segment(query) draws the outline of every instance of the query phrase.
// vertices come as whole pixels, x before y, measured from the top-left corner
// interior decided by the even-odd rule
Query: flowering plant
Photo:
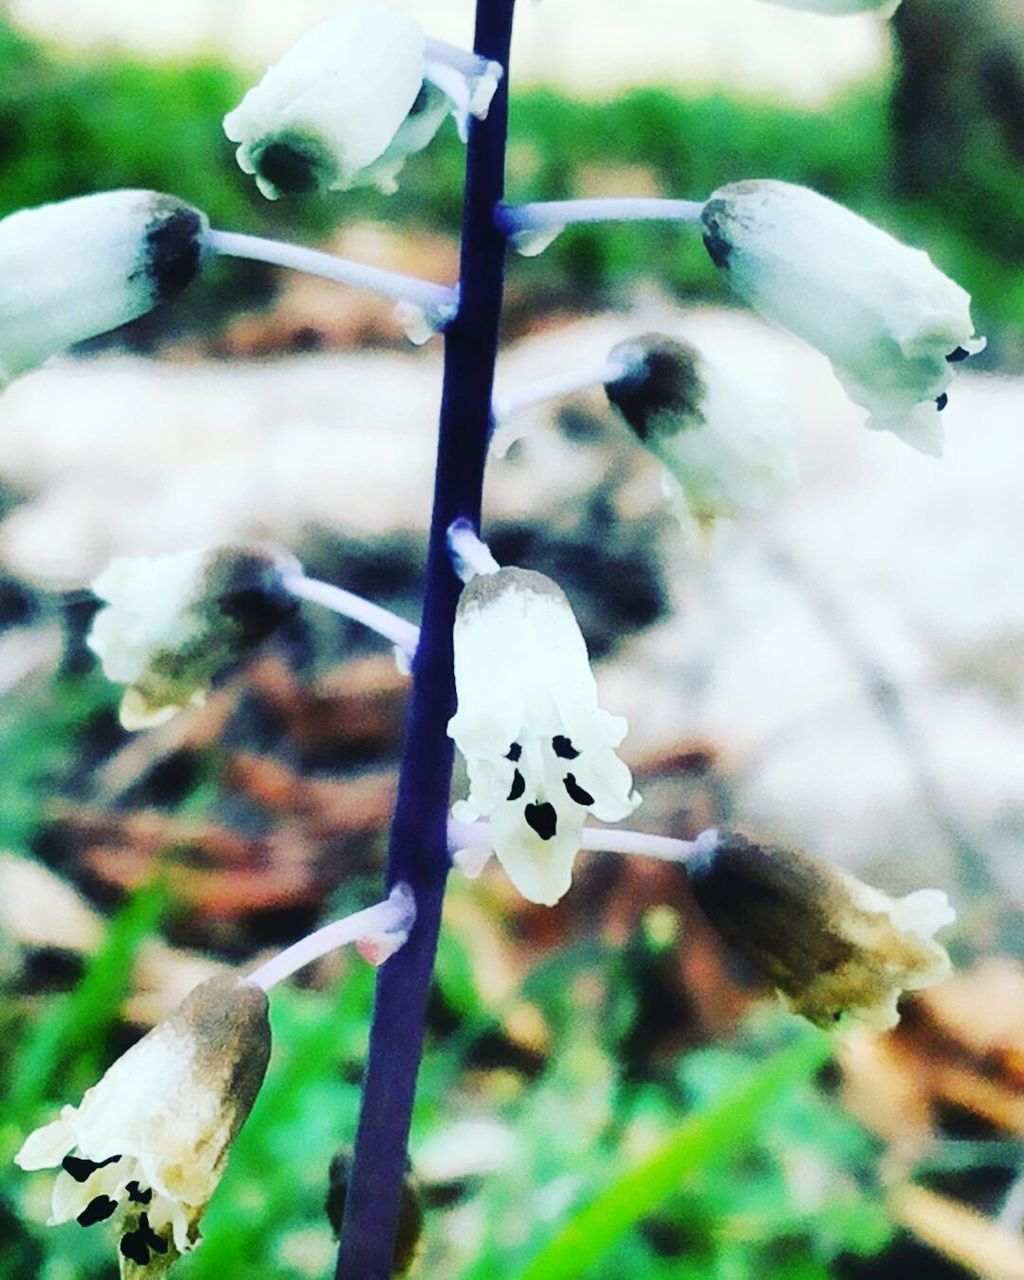
[[[15,1160],[26,1170],[57,1169],[50,1223],[114,1221],[124,1276],[158,1275],[199,1243],[199,1222],[266,1071],[269,1047],[266,992],[309,960],[350,941],[380,970],[353,1158],[334,1165],[341,1191],[339,1276],[368,1280],[390,1275],[407,1192],[407,1142],[450,867],[476,875],[492,852],[524,899],[552,907],[568,894],[581,849],[652,856],[681,865],[709,922],[779,990],[789,1008],[824,1026],[850,1017],[884,1028],[897,1021],[899,996],[943,980],[950,961],[933,934],[954,919],[944,893],[928,889],[898,901],[809,856],[712,829],[694,839],[611,829],[642,804],[623,751],[629,722],[605,709],[570,597],[553,579],[524,565],[500,567],[481,535],[484,469],[527,405],[598,385],[623,421],[622,449],[642,446],[663,463],[681,515],[703,530],[769,505],[798,480],[786,406],[769,406],[741,370],[667,334],[623,334],[603,363],[498,397],[493,394],[508,247],[538,253],[571,223],[658,219],[692,228],[739,297],[825,354],[851,399],[869,412],[868,426],[891,431],[924,453],[941,453],[939,420],[957,364],[979,350],[967,294],[927,258],[819,193],[769,179],[728,182],[703,199],[610,199],[511,204],[504,199],[513,0],[479,0],[472,51],[431,40],[408,15],[381,4],[353,3],[309,33],[265,74],[223,121],[241,168],[269,199],[371,186],[390,192],[407,157],[426,149],[450,116],[468,149],[459,282],[444,286],[304,249],[212,227],[206,216],[172,196],[119,190],[17,213],[0,222],[0,376],[13,379],[73,344],[139,315],[188,284],[215,255],[264,261],[377,290],[398,303],[421,337],[444,333],[445,374],[421,619],[418,626],[342,588],[308,577],[291,553],[261,546],[201,547],[116,562],[92,583],[100,607],[86,640],[110,679],[126,686],[120,714],[125,729],[151,728],[192,707],[304,603],[329,607],[386,637],[411,685],[408,736],[394,807],[385,894],[376,906],[323,927],[248,973],[201,984],[174,1014],[119,1058],[79,1104],[27,1137]],[[452,805],[456,747],[467,772],[468,793]],[[878,3],[797,4],[837,13]]]

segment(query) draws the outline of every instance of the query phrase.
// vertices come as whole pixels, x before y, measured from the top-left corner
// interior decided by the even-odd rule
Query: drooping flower
[[[901,0],[767,0],[779,6],[830,15],[844,15],[862,12],[874,12],[883,17],[891,17],[899,6]]]
[[[243,171],[254,175],[259,188],[269,199],[321,190],[346,190],[363,184],[394,192],[397,175],[409,156],[427,146],[448,114],[454,114],[462,132],[467,114],[484,118],[502,69],[494,64],[427,39],[417,24],[403,12],[375,3],[352,3],[305,34],[224,119],[225,134],[238,145],[237,160]]]
[[[605,393],[645,447],[661,460],[681,491],[687,510],[704,527],[720,516],[733,517],[746,510],[764,508],[780,490],[796,481],[796,463],[788,427],[777,408],[756,393],[728,370],[691,347],[660,334],[649,334],[617,344],[609,354],[609,364],[622,370],[605,383]]]
[[[494,851],[517,888],[528,900],[551,905],[567,892],[587,812],[602,821],[620,821],[639,804],[629,769],[614,753],[628,729],[626,720],[600,709],[585,642],[563,591],[545,575],[518,568],[504,568],[472,578],[460,597],[454,631],[455,674],[458,708],[447,729],[466,760],[470,786],[469,798],[455,806],[452,816],[467,822],[489,818]]]
[[[284,579],[300,569],[295,561],[283,553],[253,546],[224,546],[151,557],[118,558],[92,583],[92,591],[107,605],[97,613],[86,641],[110,680],[128,685],[119,708],[123,727],[134,730],[163,723],[186,705],[202,705],[213,679],[259,644],[298,607]]]
[[[64,1106],[58,1119],[29,1135],[14,1160],[24,1170],[57,1169],[49,1226],[75,1221],[85,1228],[110,1219],[117,1234],[122,1280],[154,1280],[200,1241],[198,1223],[224,1171],[230,1145],[253,1107],[271,1052],[266,993],[259,987],[231,975],[220,975],[199,984],[172,1015],[123,1054],[76,1106]]]
[[[845,871],[800,851],[754,843],[739,834],[712,829],[699,835],[686,867],[697,903],[722,937],[776,985],[790,1009],[820,1026],[830,1026],[845,1014],[881,1030],[898,1023],[897,1001],[902,992],[923,989],[945,979],[952,970],[946,950],[932,939],[936,931],[956,920],[945,892],[927,888],[895,900]]]
[[[102,334],[140,316],[185,288],[199,272],[208,222],[204,214],[172,196],[144,190],[113,190],[19,211],[0,220],[0,386],[43,363],[53,355],[82,340]]]
[[[736,292],[766,317],[808,341],[827,356],[851,400],[869,410],[868,427],[892,431],[921,452],[940,456],[944,434],[938,414],[945,406],[954,365],[983,348],[985,340],[974,337],[969,295],[935,267],[925,252],[903,245],[868,221],[809,189],[773,180],[757,180],[722,186],[706,203],[703,214],[705,246]]]

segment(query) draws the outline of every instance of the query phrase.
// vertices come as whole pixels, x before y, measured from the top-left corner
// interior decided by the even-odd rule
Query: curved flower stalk
[[[260,191],[270,199],[317,190],[344,190],[368,184],[389,193],[397,189],[397,175],[410,155],[427,147],[448,114],[453,114],[464,137],[467,116],[485,117],[502,68],[428,39],[410,17],[383,4],[350,4],[305,34],[224,119],[224,134],[238,145],[237,160],[244,172],[253,174]]]
[[[206,215],[172,196],[145,190],[115,190],[22,210],[0,220],[0,386],[74,344],[109,331],[148,312],[189,285],[200,270],[208,221]]]
[[[150,1280],[164,1275],[176,1259],[199,1244],[199,1221],[224,1171],[230,1145],[248,1116],[263,1080],[271,1050],[266,994],[258,985],[224,974],[201,983],[166,1021],[151,1031],[119,1058],[76,1107],[64,1106],[59,1119],[30,1134],[14,1159],[23,1170],[59,1169],[53,1189],[50,1226],[75,1221],[85,1228],[110,1219],[117,1235],[122,1280]]]
[[[606,396],[632,429],[638,440],[664,464],[688,513],[705,529],[718,517],[733,517],[747,510],[764,508],[781,490],[796,482],[797,466],[789,429],[779,408],[756,394],[729,370],[701,354],[694,347],[654,333],[619,343],[609,354],[609,363],[622,371],[605,382]]]
[[[120,720],[125,729],[134,730],[162,724],[185,706],[203,704],[213,679],[256,647],[298,607],[285,579],[289,574],[301,577],[301,566],[288,554],[259,547],[228,546],[157,556],[116,559],[92,584],[92,590],[107,605],[97,613],[86,642],[102,663],[107,678],[127,685],[120,707]]]
[[[914,448],[936,457],[942,453],[943,433],[938,414],[945,406],[954,364],[983,349],[985,340],[974,337],[969,295],[934,266],[926,253],[902,244],[866,220],[809,189],[773,180],[756,180],[727,185],[714,192],[704,208],[705,246],[736,292],[765,317],[789,329],[824,352],[851,400],[869,410],[868,427],[894,432]]]
[[[518,568],[505,568],[473,577],[461,594],[454,629],[454,663],[458,707],[447,730],[466,759],[470,785],[469,798],[453,807],[453,816],[462,823],[488,817],[494,851],[518,890],[531,901],[551,905],[567,892],[587,813],[610,823],[626,817],[639,803],[628,767],[614,754],[628,727],[625,719],[601,710],[584,640],[564,592],[545,575]]]
[[[773,982],[790,1008],[818,1025],[829,1026],[845,1015],[884,1031],[899,1022],[897,1003],[902,992],[923,989],[945,979],[952,972],[948,955],[932,936],[956,919],[945,893],[935,889],[921,890],[895,900],[847,873],[803,852],[751,842],[741,835],[711,829],[699,835],[685,864],[695,898],[720,935]]]

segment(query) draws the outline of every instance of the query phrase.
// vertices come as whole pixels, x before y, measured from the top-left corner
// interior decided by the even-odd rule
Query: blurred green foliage
[[[1016,345],[1024,316],[1023,223],[1019,198],[1020,176],[990,153],[968,158],[968,173],[950,175],[931,201],[897,198],[887,85],[873,82],[818,110],[726,95],[686,96],[656,88],[637,90],[609,103],[576,103],[544,89],[519,91],[512,98],[509,191],[511,200],[563,198],[576,195],[658,191],[696,199],[731,180],[770,176],[813,186],[929,251],[938,265],[972,292],[980,329],[1010,334],[1006,350]],[[215,225],[264,234],[316,240],[344,220],[377,219],[406,227],[458,233],[464,151],[450,124],[425,152],[410,159],[397,197],[366,191],[269,203],[238,168],[219,122],[247,87],[239,73],[213,61],[144,63],[119,55],[102,60],[74,58],[45,49],[0,20],[0,212],[116,186],[145,186],[174,192],[207,210]],[[513,279],[535,310],[569,299],[577,306],[621,305],[655,262],[657,283],[683,298],[726,300],[726,293],[692,228],[605,225],[568,230],[540,259],[515,264]],[[220,264],[206,283],[174,308],[177,324],[209,325],[220,313],[265,297],[271,275],[250,265]]]
[[[523,988],[552,1033],[550,1049],[537,1073],[480,1067],[479,1045],[499,1027],[500,1012],[487,1008],[455,927],[439,961],[439,996],[453,1017],[453,1029],[432,1034],[414,1119],[413,1154],[458,1118],[470,1116],[507,1125],[515,1151],[498,1173],[472,1172],[480,1153],[469,1149],[465,1177],[456,1168],[443,1186],[419,1184],[427,1220],[418,1273],[472,1279],[670,1277],[825,1276],[837,1256],[873,1253],[885,1246],[891,1232],[873,1183],[874,1144],[814,1081],[829,1052],[826,1038],[775,1012],[733,1046],[698,1049],[662,1066],[643,1080],[625,1080],[619,1061],[622,1033],[636,1004],[614,950],[597,944],[575,945],[536,965]],[[274,1051],[267,1081],[232,1153],[229,1168],[204,1220],[204,1246],[177,1265],[181,1280],[212,1280],[243,1273],[255,1280],[293,1280],[330,1274],[334,1243],[324,1208],[329,1160],[354,1135],[372,1002],[373,970],[353,961],[333,992],[280,989],[272,997]],[[95,1042],[79,1034],[83,1026],[114,1025],[133,956],[160,908],[160,894],[149,893],[122,910],[75,996],[63,998],[64,1034],[26,1027],[28,1052],[16,1060],[14,1086],[33,1095],[37,1114],[4,1124],[0,1211],[9,1221],[0,1243],[0,1273],[51,1280],[105,1280],[114,1274],[112,1245],[104,1229],[37,1226],[50,1174],[22,1175],[8,1163],[26,1126],[45,1121],[63,1098],[77,1100],[86,1072],[96,1073]],[[25,1087],[16,1074],[44,1040],[61,1063],[60,1079],[48,1070]],[[13,1260],[33,1258],[31,1272]]]

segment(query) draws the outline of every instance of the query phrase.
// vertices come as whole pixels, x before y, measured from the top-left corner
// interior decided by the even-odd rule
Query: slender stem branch
[[[601,364],[564,371],[526,384],[507,393],[496,395],[493,402],[493,415],[496,423],[501,423],[534,405],[575,393],[596,385],[615,381],[625,373],[623,365],[613,361],[606,361]]]
[[[496,573],[501,567],[494,557],[486,543],[479,538],[474,527],[469,521],[464,519],[453,522],[448,531],[448,546],[454,570],[463,583],[478,575]]]
[[[509,236],[523,232],[548,228],[557,229],[573,224],[618,221],[670,221],[699,222],[705,202],[655,197],[623,197],[619,198],[586,199],[528,203],[520,205],[501,205],[496,212],[496,220],[501,231]]]
[[[583,850],[645,856],[669,862],[685,862],[695,851],[695,842],[643,832],[585,825],[582,833],[580,846]],[[491,843],[490,825],[485,822],[461,823],[450,819],[448,826],[451,850],[489,847]]]
[[[479,526],[503,288],[505,240],[494,224],[494,209],[503,196],[507,123],[507,75],[499,85],[486,120],[470,120],[461,250],[461,302],[447,333],[434,503],[428,554],[421,637],[413,667],[413,689],[389,853],[388,883],[408,882],[415,896],[418,916],[405,947],[379,972],[364,1089],[336,1271],[337,1280],[390,1280],[408,1138],[449,863],[446,832],[454,749],[445,727],[455,708],[452,632],[460,585],[450,563],[447,541],[449,525],[462,517]],[[475,51],[507,67],[515,0],[477,0]]]
[[[286,576],[285,585],[293,595],[327,608],[340,615],[348,617],[376,632],[400,648],[410,659],[414,655],[419,639],[419,628],[396,614],[358,595],[335,585],[301,575]]]
[[[332,254],[289,243],[246,234],[211,229],[203,239],[206,250],[220,255],[257,261],[303,272],[344,284],[369,290],[422,309],[440,321],[447,320],[457,307],[458,291],[453,288],[347,260]]]
[[[466,76],[480,75],[488,69],[488,59],[482,58],[476,53],[459,47],[448,42],[431,37],[426,37],[424,51],[426,61],[441,63],[446,65]]]
[[[287,948],[254,970],[246,980],[268,991],[278,983],[315,960],[345,945],[364,942],[382,946],[386,954],[391,954],[403,944],[415,919],[415,904],[409,887],[399,883],[386,900],[322,927]]]

